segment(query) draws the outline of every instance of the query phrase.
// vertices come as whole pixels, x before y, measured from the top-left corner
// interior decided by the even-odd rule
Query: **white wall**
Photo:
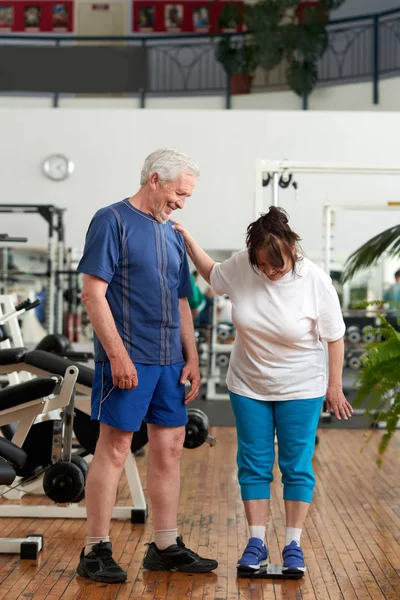
[[[309,103],[309,110],[360,111],[372,110],[377,111],[400,111],[400,77],[394,77],[380,81],[379,98],[379,104],[374,106],[371,82],[346,84],[316,88],[310,98]],[[300,98],[290,91],[272,91],[265,93],[254,93],[247,95],[232,96],[232,110],[302,110],[302,102]],[[225,109],[225,98],[221,96],[183,96],[152,98],[146,98],[146,109],[193,109],[204,110]],[[139,98],[109,97],[92,97],[61,97],[59,108],[140,108]],[[0,95],[0,108],[13,108],[17,107],[38,108],[44,108],[53,106],[51,96],[34,97],[24,96]]]
[[[259,111],[101,110],[1,109],[2,139],[0,151],[2,203],[52,203],[66,208],[67,240],[68,246],[81,247],[90,218],[99,207],[115,202],[137,191],[141,163],[148,153],[158,147],[174,147],[187,152],[197,161],[202,171],[195,193],[179,217],[192,231],[204,247],[216,249],[237,249],[243,246],[246,227],[254,216],[254,171],[256,158],[278,159],[285,158],[300,161],[353,161],[380,164],[399,164],[400,113],[344,112]],[[297,203],[292,189],[281,192],[281,203],[289,212],[293,226],[303,238],[303,246],[307,252],[319,252],[322,247],[322,210],[324,203],[385,203],[390,200],[400,200],[400,176],[370,176],[302,175],[297,177],[300,197]],[[338,253],[345,254],[399,218],[400,213],[349,213],[339,215],[333,245]],[[1,214],[0,233],[28,236],[30,246],[45,245],[47,228],[44,221],[37,215],[13,216]],[[75,164],[75,172],[69,180],[59,183],[50,182],[41,174],[41,162],[45,156],[55,152],[65,153]],[[270,204],[270,187],[265,192],[265,208]]]
[[[398,0],[346,0],[340,8],[332,12],[331,17],[333,19],[345,18],[355,16],[381,12],[387,10],[399,8],[399,4]]]

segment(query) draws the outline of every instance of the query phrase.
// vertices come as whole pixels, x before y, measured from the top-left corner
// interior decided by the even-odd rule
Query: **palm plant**
[[[381,466],[383,456],[397,428],[400,416],[400,318],[396,319],[397,323],[397,329],[389,322],[387,318],[377,311],[377,316],[381,323],[381,327],[375,329],[375,342],[366,346],[366,353],[361,359],[363,364],[357,380],[359,385],[354,404],[355,406],[366,400],[368,401],[366,412],[368,416],[372,417],[373,425],[384,421],[386,430],[379,443],[377,465]],[[360,271],[376,264],[384,253],[393,258],[400,257],[400,225],[395,225],[373,237],[350,255],[345,265],[342,280],[347,281]],[[365,308],[371,305],[382,306],[383,300],[377,300],[373,302],[363,303],[359,308]],[[390,302],[395,305],[400,309],[400,303]]]
[[[367,400],[366,416],[372,418],[372,430],[380,422],[384,422],[386,430],[379,443],[377,465],[382,466],[382,458],[397,428],[400,417],[400,334],[383,315],[378,313],[377,315],[382,325],[378,328],[369,328],[374,331],[375,342],[366,346],[366,354],[361,357],[362,365],[358,379],[358,387],[354,403],[354,407]],[[373,303],[364,303],[361,307],[380,303],[380,300]],[[400,327],[400,317],[397,323]]]
[[[354,252],[350,256],[346,262],[342,278],[343,283],[350,280],[356,273],[368,267],[375,265],[385,252],[390,257],[400,257],[400,225],[396,225],[380,233],[364,244]]]

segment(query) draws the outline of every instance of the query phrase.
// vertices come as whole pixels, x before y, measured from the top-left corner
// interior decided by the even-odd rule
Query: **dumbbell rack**
[[[217,391],[217,387],[222,384],[221,380],[223,371],[221,367],[217,365],[217,357],[222,354],[230,356],[233,347],[233,343],[221,343],[218,339],[217,310],[217,303],[213,302],[212,321],[212,330],[210,342],[210,365],[207,382],[207,389],[206,394],[207,400],[229,400],[229,396],[228,392],[221,392]],[[229,358],[226,366],[227,368],[229,363]]]
[[[379,334],[369,331],[370,327],[375,328],[379,328],[381,324],[380,320],[376,317],[373,310],[369,314],[362,310],[354,310],[345,313],[344,318],[346,329],[344,338],[345,340],[345,350],[343,380],[343,390],[347,398],[356,391],[355,383],[355,379],[359,371],[362,367],[362,362],[361,358],[366,352],[366,345],[378,340]],[[366,407],[354,407],[354,415],[363,416],[365,413]],[[378,423],[378,427],[382,426]]]

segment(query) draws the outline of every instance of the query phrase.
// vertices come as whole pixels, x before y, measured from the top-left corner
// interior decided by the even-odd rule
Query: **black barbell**
[[[195,408],[188,408],[188,422],[186,426],[186,433],[184,443],[184,447],[190,449],[199,447],[206,442],[211,445],[215,445],[216,439],[209,435],[209,421],[207,416],[202,410]],[[76,438],[83,450],[90,454],[94,454],[100,428],[99,422],[91,420],[90,416],[82,411],[75,409],[75,414],[73,427]],[[134,454],[140,450],[148,443],[147,424],[143,422],[139,431],[134,433],[131,446],[131,452]]]

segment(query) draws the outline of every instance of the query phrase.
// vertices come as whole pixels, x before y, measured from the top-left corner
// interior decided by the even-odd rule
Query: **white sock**
[[[168,530],[162,530],[154,531],[154,540],[155,544],[159,550],[164,550],[170,546],[176,544],[176,540],[178,536],[178,529],[170,529]]]
[[[86,539],[86,543],[84,553],[85,556],[91,552],[93,546],[100,543],[101,542],[109,542],[111,537],[107,536],[103,536],[105,537],[87,537]]]
[[[290,544],[293,540],[297,542],[298,545],[300,545],[300,541],[302,532],[302,528],[296,528],[286,527],[285,546]]]
[[[256,526],[252,525],[254,526],[249,526],[250,532],[250,537],[253,537],[261,539],[264,543],[265,537],[265,526],[260,526],[258,525]]]

